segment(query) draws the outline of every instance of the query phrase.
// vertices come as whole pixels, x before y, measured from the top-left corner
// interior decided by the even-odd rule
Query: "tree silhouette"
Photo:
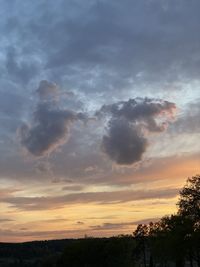
[[[136,241],[136,249],[134,250],[135,258],[137,260],[137,256],[141,257],[138,263],[143,262],[143,266],[147,266],[147,261],[149,262],[148,266],[160,265],[163,266],[169,265],[170,267],[173,261],[177,267],[183,267],[186,261],[189,262],[191,267],[195,267],[194,263],[200,267],[200,174],[187,179],[186,184],[180,192],[180,195],[178,203],[178,210],[177,214],[166,216],[160,219],[161,220],[153,224],[152,222],[147,225],[139,225],[133,234]]]
[[[196,175],[188,179],[186,184],[180,192],[180,198],[178,203],[179,209],[179,211],[178,212],[184,216],[188,216],[192,219],[197,222],[200,222],[200,175]]]
[[[137,245],[135,249],[135,253],[134,253],[136,257],[134,258],[137,260],[141,258],[142,256],[142,259],[144,267],[148,266],[147,265],[147,254],[146,256],[147,248],[147,242],[148,232],[149,230],[147,225],[145,224],[139,224],[133,234],[133,236],[137,242]]]
[[[186,184],[180,192],[180,196],[178,204],[179,208],[178,213],[186,218],[190,219],[193,225],[193,233],[190,234],[191,253],[190,256],[191,262],[194,258],[197,262],[199,267],[200,267],[200,175],[197,175],[190,178],[188,178]]]

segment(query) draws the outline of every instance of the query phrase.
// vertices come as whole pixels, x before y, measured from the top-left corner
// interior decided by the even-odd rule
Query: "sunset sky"
[[[179,191],[188,177],[200,173],[200,0],[33,0],[0,0],[0,184],[0,242],[11,242],[91,236],[109,236],[121,234],[131,234],[138,223],[155,221],[163,216],[176,212],[176,205]]]

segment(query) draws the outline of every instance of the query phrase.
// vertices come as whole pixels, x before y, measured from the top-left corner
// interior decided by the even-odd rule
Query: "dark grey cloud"
[[[33,120],[31,125],[25,124],[20,127],[18,131],[19,136],[22,144],[30,153],[36,156],[43,156],[48,154],[55,150],[58,147],[63,144],[68,140],[70,132],[70,128],[73,122],[77,120],[82,120],[86,117],[83,114],[74,112],[70,110],[60,108],[56,101],[49,100],[49,96],[57,94],[58,89],[55,85],[51,83],[46,81],[42,81],[37,91],[40,97],[40,101],[36,109],[33,114]]]
[[[156,0],[151,1],[139,0],[134,1],[128,0],[122,1],[94,1],[86,0],[83,5],[82,1],[60,0],[56,4],[52,1],[36,1],[23,4],[17,1],[8,3],[3,1],[5,10],[9,10],[8,14],[5,12],[1,29],[2,33],[6,33],[6,44],[10,42],[14,50],[5,48],[10,78],[18,76],[28,81],[35,78],[35,69],[40,73],[45,73],[49,79],[60,81],[68,81],[73,87],[90,92],[97,91],[117,91],[139,82],[166,82],[195,78],[199,79],[199,55],[200,39],[196,33],[200,21],[198,11],[200,5],[197,0],[193,0],[189,3],[185,0],[175,2],[171,0],[162,1]],[[39,63],[34,65],[40,58]],[[16,56],[18,61],[16,64]]]
[[[147,144],[147,140],[143,136],[140,130],[130,124],[127,120],[121,119],[116,119],[109,122],[109,134],[103,137],[102,146],[104,152],[109,155],[112,160],[119,164],[131,164],[141,160],[143,154],[146,150]]]
[[[50,49],[48,64],[49,68],[64,66],[68,66],[74,64],[78,65],[91,66],[97,65],[106,67],[110,70],[123,74],[125,79],[140,72],[148,78],[158,79],[158,74],[161,79],[173,79],[178,78],[179,72],[194,72],[199,62],[193,59],[188,55],[197,53],[198,41],[200,40],[190,30],[196,25],[199,20],[197,13],[194,9],[199,8],[199,2],[193,1],[189,4],[185,1],[179,1],[179,4],[171,1],[166,1],[167,5],[160,1],[133,1],[127,0],[123,2],[117,1],[101,2],[86,2],[86,7],[82,12],[78,11],[82,4],[78,1],[74,17],[67,16],[59,21],[57,20],[52,26],[56,35],[49,34],[49,42],[54,47]],[[46,25],[43,19],[42,27],[38,34],[43,35]],[[193,18],[188,25],[184,19],[188,17],[193,13]],[[58,9],[64,6],[66,5],[61,1]],[[186,63],[186,57],[190,63],[190,68]],[[181,45],[184,39],[186,45]],[[187,32],[187,41],[184,33]],[[193,46],[196,52],[191,51]],[[61,43],[57,40],[62,39]],[[165,73],[165,77],[161,76]]]
[[[51,152],[57,148],[57,147],[66,142],[69,136],[70,127],[71,123],[77,119],[76,115],[70,111],[66,111],[56,109],[52,109],[46,105],[40,105],[34,115],[34,124],[30,127],[26,124],[20,127],[19,132],[20,137],[22,145],[26,147],[29,152],[36,156],[42,156]]]
[[[6,91],[0,91],[0,116],[2,117],[3,115],[8,117],[15,118],[21,116],[24,110],[25,103],[26,98],[14,92],[10,91],[4,92]]]
[[[59,90],[58,86],[54,83],[50,82],[46,80],[42,80],[39,85],[38,89],[36,91],[38,94],[41,100],[51,100],[55,98],[57,96],[58,98],[59,94]]]
[[[14,90],[7,90],[3,86],[0,90],[0,126],[1,124],[0,131],[0,136],[1,146],[2,152],[4,149],[5,153],[10,147],[11,150],[11,144],[13,144],[15,139],[15,134],[19,124],[21,123],[21,116],[23,116],[24,111],[25,111],[29,101],[27,101],[26,97],[21,95],[17,92],[15,92],[14,88],[10,87]],[[12,150],[14,147],[13,145]]]
[[[144,99],[130,99],[127,101],[122,101],[112,105],[104,105],[98,113],[97,111],[97,116],[105,115],[112,116],[108,123],[108,133],[103,138],[102,144],[103,150],[114,161],[119,164],[132,164],[141,160],[143,154],[146,150],[148,142],[147,137],[148,133],[163,132],[166,128],[169,122],[173,117],[177,106],[173,103],[166,101],[146,98]]]
[[[20,56],[21,55],[18,56],[14,47],[9,47],[7,50],[6,65],[7,75],[12,77],[15,82],[17,83],[26,84],[34,77],[38,74],[39,70],[38,66],[36,59],[32,58],[28,58],[25,60],[24,60],[22,55]]]
[[[156,132],[163,131],[165,127],[165,123],[160,123],[156,121],[158,116],[162,116],[166,115],[170,117],[173,116],[176,109],[175,103],[173,103],[159,99],[141,98],[137,98],[135,99],[130,99],[127,101],[121,101],[114,104],[108,105],[104,105],[98,113],[97,111],[97,115],[103,113],[109,113],[115,118],[124,118],[131,122],[141,122],[149,131]]]

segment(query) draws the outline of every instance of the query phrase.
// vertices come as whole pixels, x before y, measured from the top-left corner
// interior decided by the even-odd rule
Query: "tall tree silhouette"
[[[179,209],[179,213],[185,216],[188,216],[195,221],[198,222],[200,221],[200,175],[196,175],[188,179],[186,184],[180,192],[180,198],[178,203]]]
[[[190,241],[191,245],[190,254],[190,260],[192,264],[193,258],[197,261],[198,266],[200,267],[200,175],[196,175],[188,179],[186,184],[180,192],[180,196],[178,204],[179,208],[178,213],[183,216],[190,219],[193,225],[193,233],[190,233]]]

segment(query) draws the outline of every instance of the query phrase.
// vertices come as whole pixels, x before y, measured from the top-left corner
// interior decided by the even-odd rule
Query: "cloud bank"
[[[101,192],[91,192],[73,193],[65,195],[48,197],[43,196],[39,197],[18,197],[12,196],[4,197],[0,198],[1,202],[10,204],[14,208],[21,210],[25,210],[27,211],[34,210],[57,209],[61,208],[69,204],[86,203],[97,203],[100,205],[104,205],[124,203],[133,201],[137,201],[155,199],[169,199],[177,196],[179,189],[177,188],[162,188],[158,190],[157,189],[145,190],[126,190],[110,192],[109,191]]]

